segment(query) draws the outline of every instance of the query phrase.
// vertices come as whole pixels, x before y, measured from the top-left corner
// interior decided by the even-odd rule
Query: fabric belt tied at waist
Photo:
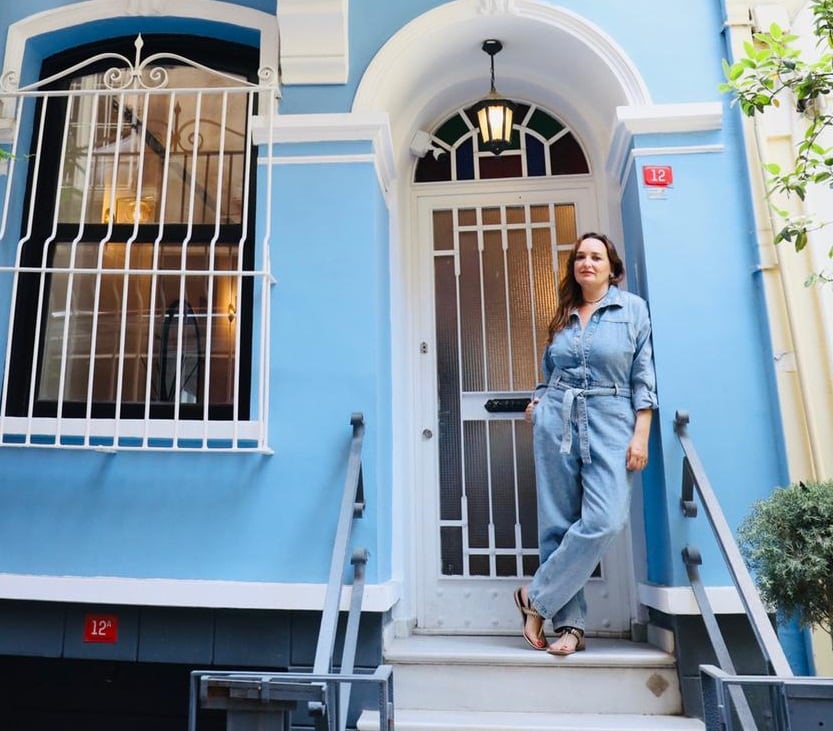
[[[581,457],[584,463],[591,463],[587,425],[587,398],[597,396],[613,396],[630,398],[631,393],[629,388],[616,385],[602,385],[586,387],[577,386],[558,380],[552,385],[564,391],[564,397],[562,407],[563,427],[560,454],[570,454],[573,438],[571,424],[574,405],[576,411]]]

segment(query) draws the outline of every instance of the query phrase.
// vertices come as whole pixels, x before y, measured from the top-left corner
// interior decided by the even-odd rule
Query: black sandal
[[[567,626],[563,626],[555,629],[555,639],[557,641],[569,635],[576,639],[576,644],[573,649],[559,650],[554,650],[551,644],[547,648],[547,652],[553,655],[564,656],[572,654],[586,649],[585,638],[585,634],[584,630],[578,628]]]
[[[521,613],[522,619],[522,634],[529,646],[536,650],[546,650],[548,647],[548,642],[544,630],[544,620],[541,616],[532,606],[527,595],[526,601],[524,601],[521,586],[514,593],[514,597],[515,603]],[[539,630],[536,636],[532,639],[526,632],[526,622],[528,617],[535,617],[540,619],[541,623]]]

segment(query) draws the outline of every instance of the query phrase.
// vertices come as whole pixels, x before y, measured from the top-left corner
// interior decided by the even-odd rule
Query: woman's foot
[[[522,619],[522,633],[525,640],[533,649],[540,650],[546,650],[548,646],[547,639],[544,632],[544,619],[532,606],[529,600],[527,587],[523,586],[516,589],[514,595],[515,603],[521,613]]]
[[[554,642],[547,647],[547,653],[555,655],[569,655],[586,649],[585,640],[585,634],[583,630],[575,627],[564,626],[556,629],[555,634],[556,638]]]

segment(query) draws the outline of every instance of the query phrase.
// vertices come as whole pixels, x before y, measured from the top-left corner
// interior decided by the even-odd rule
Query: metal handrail
[[[690,420],[687,412],[678,411],[675,416],[675,429],[684,453],[684,461],[681,506],[685,517],[696,517],[697,506],[693,498],[696,490],[739,595],[761,651],[771,666],[775,675],[785,677],[793,677],[792,671],[738,547],[687,429]],[[699,553],[696,548],[687,547],[683,552],[685,560],[693,560],[692,566],[696,566]]]
[[[685,518],[694,518],[699,513],[695,493],[704,507],[706,516],[743,605],[748,620],[759,647],[775,677],[788,679],[794,676],[729,526],[687,429],[690,420],[687,412],[679,411],[675,415],[674,427],[684,453],[681,497],[680,505]],[[690,583],[720,668],[727,676],[738,677],[726,644],[699,573],[702,558],[698,547],[687,545],[681,552]],[[757,726],[742,684],[732,683],[726,685],[726,691],[731,699],[741,727],[744,731],[756,731]],[[724,715],[727,723],[731,726],[731,715],[729,707],[721,702],[717,708],[707,706],[714,703],[716,696],[704,693],[704,711],[707,716],[711,714]]]
[[[307,701],[316,731],[337,731],[334,718],[329,710],[337,705],[336,692],[346,684],[364,685],[377,692],[380,729],[386,730],[394,728],[392,693],[392,666],[380,665],[370,674],[348,674],[342,673],[317,675],[301,672],[195,670],[191,672],[188,715],[188,731],[196,731],[199,707],[224,711],[236,718],[226,728],[252,728],[252,715],[267,713],[280,718],[256,728],[274,728],[291,729],[289,715],[302,702]],[[338,729],[345,731],[342,724]]]
[[[771,699],[770,727],[783,731],[804,731],[827,728],[833,715],[833,678],[731,675],[712,665],[700,665],[700,676],[705,708],[704,721],[706,731],[734,731],[732,715],[726,712],[729,707],[727,695],[732,696],[746,689],[756,689],[766,691]]]
[[[228,714],[268,713],[281,716],[284,727],[289,728],[289,713],[304,701],[317,729],[329,731],[345,731],[352,685],[371,683],[378,688],[380,721],[382,729],[393,728],[393,705],[391,699],[391,667],[384,665],[377,666],[372,675],[354,674],[354,668],[365,583],[365,568],[368,558],[368,550],[359,547],[349,554],[352,529],[355,520],[363,516],[365,509],[361,454],[365,429],[364,416],[354,412],[351,416],[352,434],[341,506],[333,547],[330,570],[312,673],[229,671],[194,671],[192,675],[189,731],[196,731],[198,699],[204,708],[225,709]],[[345,573],[349,561],[353,568],[353,580],[339,672],[333,672],[333,658]]]
[[[353,433],[351,442],[341,506],[332,553],[329,577],[312,674],[322,675],[332,672],[335,639],[343,586],[343,578],[348,559],[348,554],[354,521],[363,516],[365,507],[363,491],[362,448],[365,429],[364,418],[361,413],[352,413],[351,418]],[[353,672],[358,637],[359,623],[364,587],[364,569],[368,556],[366,548],[355,549],[350,558],[354,575],[341,661],[341,672],[347,674]],[[349,682],[339,685],[339,729],[343,731],[346,727],[347,713],[352,686]]]
[[[362,466],[361,455],[365,428],[363,414],[355,413],[350,416],[353,433],[350,448],[342,500],[331,559],[329,576],[313,669],[314,673],[329,673],[332,669],[332,661],[342,589],[342,579],[347,561],[350,538],[354,519],[362,517],[364,508]]]

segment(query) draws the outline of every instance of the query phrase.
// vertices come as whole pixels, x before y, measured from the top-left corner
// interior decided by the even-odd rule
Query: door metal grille
[[[539,359],[556,301],[556,275],[577,235],[575,205],[566,203],[435,210],[433,220],[435,315],[439,404],[439,486],[441,574],[447,577],[511,577],[532,575],[538,564],[536,505],[531,429],[522,416],[527,397],[541,378]],[[497,409],[488,401],[505,400]]]

